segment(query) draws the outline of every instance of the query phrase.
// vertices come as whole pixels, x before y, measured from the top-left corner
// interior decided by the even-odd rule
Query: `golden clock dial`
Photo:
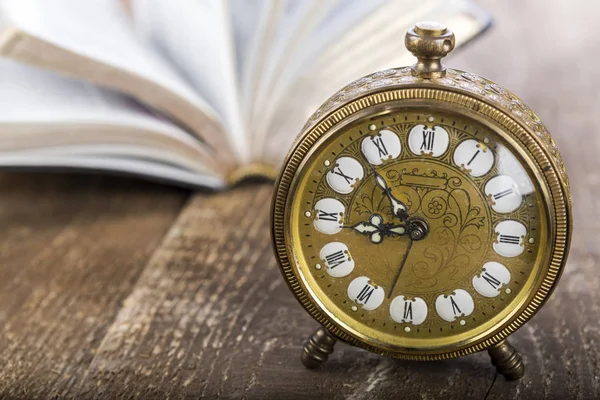
[[[394,109],[376,117],[365,117],[323,138],[303,160],[290,210],[290,238],[300,279],[315,303],[337,324],[353,336],[383,348],[440,349],[475,340],[506,321],[530,293],[544,261],[548,237],[548,218],[542,193],[533,173],[534,168],[489,126],[464,115],[441,109],[414,106]]]

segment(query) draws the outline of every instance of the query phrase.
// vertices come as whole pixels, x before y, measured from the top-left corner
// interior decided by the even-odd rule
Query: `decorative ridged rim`
[[[391,88],[380,88],[379,92],[369,93],[332,108],[315,121],[308,123],[288,155],[277,182],[272,204],[272,235],[274,247],[283,276],[298,300],[314,319],[341,340],[377,353],[399,358],[417,360],[441,360],[471,354],[485,349],[498,343],[519,328],[535,314],[547,299],[557,283],[567,258],[571,232],[571,201],[564,165],[556,165],[560,156],[555,148],[551,152],[529,124],[519,123],[517,118],[473,96],[449,90],[442,85],[429,84],[425,87]],[[289,217],[293,194],[290,190],[298,177],[298,170],[302,162],[317,141],[338,124],[360,111],[373,107],[387,106],[395,108],[413,104],[415,100],[426,100],[442,105],[452,105],[457,112],[462,108],[465,112],[474,113],[496,123],[505,129],[502,135],[517,142],[531,157],[537,165],[544,181],[539,184],[548,191],[541,190],[549,207],[549,242],[552,246],[549,264],[540,270],[542,278],[537,280],[521,308],[504,324],[492,330],[485,336],[447,351],[443,349],[422,350],[416,349],[387,349],[358,339],[334,322],[309,296],[298,278],[296,265],[292,263],[293,249],[290,240]]]

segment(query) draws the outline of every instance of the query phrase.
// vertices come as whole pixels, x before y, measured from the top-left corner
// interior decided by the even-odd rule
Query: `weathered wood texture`
[[[600,10],[597,2],[502,1],[481,1],[496,17],[496,28],[451,60],[454,67],[472,70],[514,90],[539,113],[555,136],[570,172],[575,206],[575,235],[567,269],[553,297],[533,319],[513,336],[512,343],[522,351],[528,371],[520,382],[507,382],[496,376],[485,353],[443,362],[418,363],[392,360],[341,344],[321,371],[306,371],[298,359],[302,343],[316,325],[289,293],[277,269],[270,247],[268,213],[271,191],[270,185],[247,184],[222,194],[196,194],[185,203],[185,192],[121,179],[18,175],[0,175],[0,330],[0,398],[245,398],[254,399],[377,398],[600,399],[600,219],[595,215],[600,191],[599,83],[600,71],[595,65],[600,47],[593,28]]]

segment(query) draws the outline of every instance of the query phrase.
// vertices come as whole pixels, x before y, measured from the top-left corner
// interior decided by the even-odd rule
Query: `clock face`
[[[532,168],[491,128],[469,117],[433,108],[405,107],[377,117],[364,118],[324,138],[304,160],[291,205],[290,239],[300,280],[316,304],[338,325],[355,337],[384,347],[412,349],[438,349],[478,339],[506,322],[518,309],[538,278],[548,242],[548,217],[539,185],[531,172]]]

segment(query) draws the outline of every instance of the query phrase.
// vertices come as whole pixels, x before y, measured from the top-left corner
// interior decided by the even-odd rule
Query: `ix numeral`
[[[319,220],[323,220],[336,222],[338,220],[337,218],[337,214],[334,212],[330,213],[320,210],[318,210],[318,214],[317,217]]]

